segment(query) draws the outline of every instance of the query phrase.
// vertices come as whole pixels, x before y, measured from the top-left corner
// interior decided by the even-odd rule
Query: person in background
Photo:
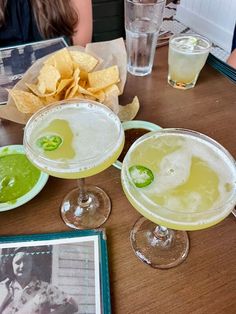
[[[4,264],[5,268],[4,273],[6,278],[0,282],[0,314],[11,314],[15,313],[22,314],[47,314],[52,313],[57,314],[62,313],[67,314],[78,313],[78,306],[74,300],[56,287],[47,282],[41,280],[37,278],[37,273],[35,270],[35,266],[34,261],[35,251],[33,251],[28,247],[21,247],[14,250],[14,253],[9,254],[8,261]]]
[[[234,33],[232,42],[232,46],[231,53],[228,59],[227,58],[227,63],[231,66],[236,69],[236,24],[235,26]]]
[[[61,36],[65,36],[69,43],[75,45],[80,45],[84,46],[91,41],[92,37],[93,20],[92,13],[92,0],[37,0],[0,0],[0,47],[3,47],[48,39]]]

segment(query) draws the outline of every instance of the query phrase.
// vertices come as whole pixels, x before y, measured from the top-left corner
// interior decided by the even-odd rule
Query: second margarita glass
[[[194,131],[182,129],[164,129],[148,133],[137,140],[131,147],[125,157],[122,167],[122,184],[126,195],[132,205],[144,216],[139,219],[132,229],[130,239],[136,255],[144,262],[156,268],[170,268],[182,263],[187,256],[189,248],[189,242],[186,230],[197,230],[207,228],[219,222],[229,215],[236,203],[236,168],[234,159],[225,148],[215,141],[207,136]]]

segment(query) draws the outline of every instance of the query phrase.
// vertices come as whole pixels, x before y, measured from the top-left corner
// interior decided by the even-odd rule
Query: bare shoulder
[[[232,52],[227,60],[227,63],[231,66],[236,69],[236,49],[234,49],[233,52]]]
[[[92,0],[85,0],[87,1],[81,0],[71,0],[71,4],[77,13],[79,18],[78,19],[78,23],[75,28],[75,32],[72,38],[73,40],[73,44],[75,45],[79,45],[84,46],[88,43],[91,42],[92,37],[93,23],[92,4]]]

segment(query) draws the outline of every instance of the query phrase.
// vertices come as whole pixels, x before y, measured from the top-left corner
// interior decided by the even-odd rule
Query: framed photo
[[[0,313],[51,313],[58,310],[62,313],[68,314],[73,313],[94,313],[98,314],[107,313],[111,313],[108,264],[107,248],[106,243],[106,235],[104,229],[93,230],[77,231],[58,233],[4,237],[0,237]]]
[[[8,98],[8,94],[7,89],[11,89],[17,83],[32,64],[38,59],[58,50],[68,46],[67,43],[63,37],[58,37],[58,38],[46,40],[30,43],[14,46],[2,48],[0,50],[0,104],[5,104]]]

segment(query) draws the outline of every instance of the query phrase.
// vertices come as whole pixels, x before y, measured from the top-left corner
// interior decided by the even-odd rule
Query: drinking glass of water
[[[128,60],[128,72],[134,75],[139,76],[144,76],[150,74],[152,70],[158,36],[160,28],[163,18],[163,14],[165,6],[166,0],[125,0],[125,18],[126,40],[126,44]]]

